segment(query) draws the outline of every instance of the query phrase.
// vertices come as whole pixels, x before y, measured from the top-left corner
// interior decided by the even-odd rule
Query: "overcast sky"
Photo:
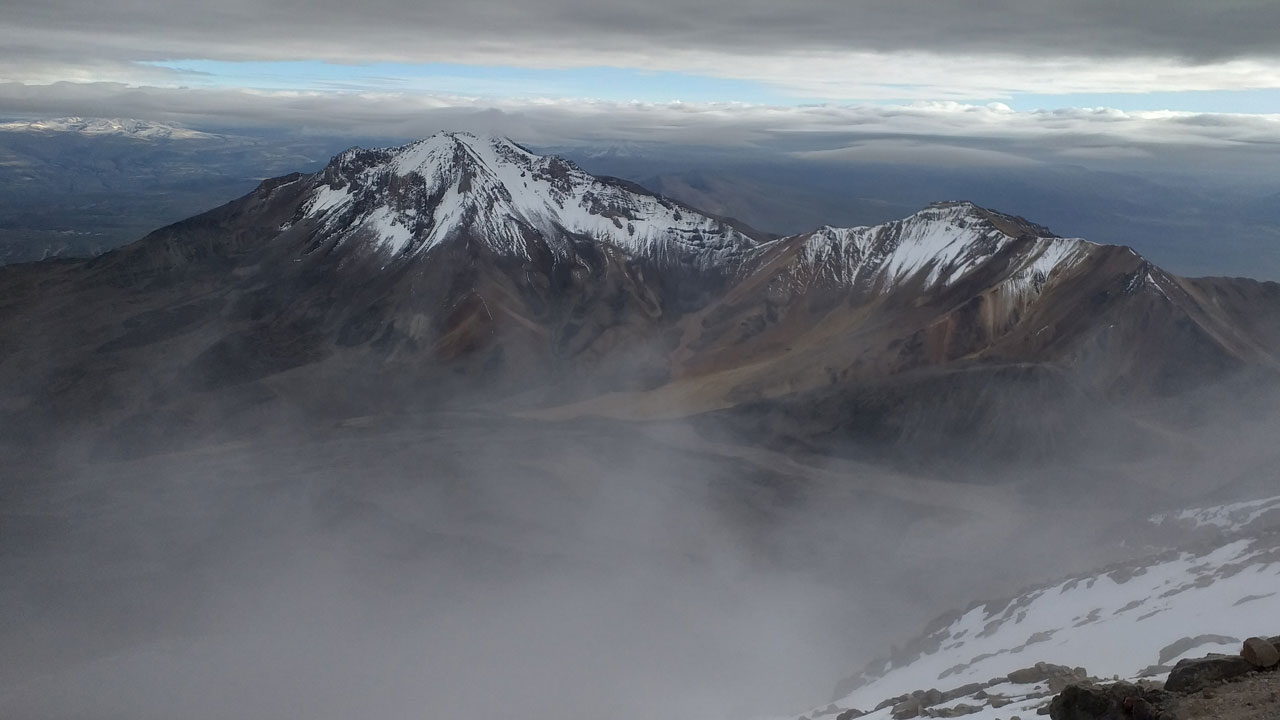
[[[8,0],[0,17],[0,115],[123,115],[200,124],[289,126],[328,132],[414,135],[445,127],[503,132],[534,142],[565,142],[598,137],[724,142],[758,139],[762,133],[883,131],[924,136],[1071,140],[1069,152],[1085,155],[1132,142],[1125,152],[1142,154],[1161,144],[1272,150],[1280,143],[1280,5],[1276,0],[715,0],[496,0],[488,2],[372,0]]]

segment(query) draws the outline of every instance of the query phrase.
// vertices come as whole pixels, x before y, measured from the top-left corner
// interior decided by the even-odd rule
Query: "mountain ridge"
[[[768,407],[804,434],[825,437],[849,422],[844,408],[890,391],[925,400],[905,379],[973,390],[978,409],[996,400],[986,385],[1023,384],[1021,367],[1038,367],[1043,402],[1091,396],[1146,399],[1173,395],[1244,372],[1277,373],[1280,324],[1266,321],[1280,305],[1280,285],[1226,280],[1188,280],[1165,273],[1128,248],[1060,237],[1033,222],[959,201],[936,203],[898,222],[775,238],[629,185],[593,177],[563,159],[535,156],[511,141],[447,133],[389,150],[347,150],[314,175],[292,174],[264,182],[251,194],[90,261],[0,268],[8,312],[0,319],[1,365],[20,378],[52,356],[59,365],[9,392],[18,417],[53,393],[75,408],[103,392],[132,393],[139,367],[157,366],[160,404],[195,402],[184,397],[262,383],[304,394],[307,376],[335,387],[339,413],[377,413],[377,398],[435,397],[480,395],[567,417],[650,407],[665,418]],[[18,339],[37,326],[53,352],[34,355]],[[103,315],[108,307],[132,308],[121,317]]]

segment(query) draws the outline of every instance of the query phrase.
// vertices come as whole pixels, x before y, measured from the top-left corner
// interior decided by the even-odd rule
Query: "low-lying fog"
[[[4,488],[0,552],[0,715],[16,718],[188,718],[496,718],[728,719],[794,711],[827,699],[836,683],[871,657],[914,635],[937,613],[1106,560],[1123,521],[1141,508],[1109,506],[1105,480],[1059,471],[961,485],[862,465],[717,444],[679,426],[586,422],[554,424],[474,414],[436,414],[411,418],[381,418],[303,433],[281,429],[258,438],[131,460],[75,459],[16,466]],[[1035,488],[1056,485],[1051,508]]]

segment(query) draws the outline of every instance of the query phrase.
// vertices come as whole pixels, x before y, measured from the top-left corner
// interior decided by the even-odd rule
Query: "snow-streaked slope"
[[[849,228],[824,227],[805,236],[797,236],[801,242],[796,263],[789,273],[799,287],[843,287],[861,285],[888,290],[916,280],[925,288],[947,288],[993,260],[1022,238],[1011,234],[1016,218],[1003,227],[991,221],[992,213],[967,202],[938,203],[904,219],[880,225]],[[1099,246],[1080,239],[1058,238],[1044,231],[1021,251],[1011,256],[1001,279],[1002,289],[1017,295],[1041,287],[1052,274],[1066,272]]]
[[[1181,659],[1216,652],[1236,652],[1242,639],[1270,631],[1280,615],[1280,529],[1249,525],[1280,504],[1279,497],[1152,517],[1157,524],[1173,517],[1226,531],[1219,544],[1166,553],[1141,561],[1119,565],[1034,588],[1010,599],[983,603],[931,624],[936,629],[914,641],[897,657],[873,662],[845,686],[855,688],[834,702],[837,708],[870,711],[884,700],[919,690],[956,688],[975,683],[984,684],[1040,662],[1086,669],[1091,676],[1135,678],[1146,671],[1156,675]],[[987,693],[1003,693],[1003,688],[994,685]],[[821,709],[805,714],[813,718],[822,715]],[[999,717],[1010,716],[1008,707]]]
[[[294,224],[305,219],[317,221],[325,231],[340,235],[342,241],[363,240],[396,256],[421,254],[457,236],[478,239],[500,255],[527,257],[544,247],[566,257],[574,240],[584,239],[609,245],[629,255],[693,267],[728,266],[758,243],[736,227],[622,183],[598,179],[561,158],[537,156],[506,139],[476,137],[465,133],[442,133],[402,147],[377,151],[350,150],[336,157],[315,182],[315,187]]]
[[[1179,512],[1154,515],[1150,518],[1151,522],[1158,525],[1170,523],[1175,524],[1187,524],[1196,528],[1211,527],[1230,532],[1243,529],[1267,513],[1274,512],[1280,513],[1280,496],[1268,498],[1209,507],[1187,509]]]
[[[1184,552],[1137,569],[1076,578],[1026,593],[1004,606],[988,604],[969,610],[936,635],[940,647],[899,668],[887,663],[883,675],[850,694],[844,701],[852,706],[875,705],[879,700],[916,689],[978,683],[1040,661],[1085,668],[1095,676],[1132,675],[1147,667],[1176,661],[1180,656],[1159,663],[1161,650],[1186,637],[1214,635],[1243,639],[1267,628],[1280,613],[1280,555],[1275,544],[1254,540],[1239,540],[1205,553]],[[1204,648],[1189,648],[1186,654],[1203,654]]]
[[[137,119],[117,118],[95,118],[65,117],[50,119],[0,123],[0,131],[11,132],[73,133],[91,136],[119,136],[150,140],[186,140],[211,138],[213,135],[170,124]]]

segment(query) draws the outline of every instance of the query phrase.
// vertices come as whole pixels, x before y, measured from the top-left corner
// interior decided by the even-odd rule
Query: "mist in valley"
[[[829,454],[778,451],[688,422],[544,421],[497,409],[418,412],[301,423],[284,412],[254,430],[103,458],[96,443],[65,438],[56,454],[33,457],[15,453],[4,487],[0,550],[3,608],[0,708],[7,716],[34,718],[377,718],[488,717],[736,718],[786,713],[828,697],[839,680],[918,632],[938,613],[1144,551],[1136,520],[1157,508],[1213,495],[1247,495],[1275,482],[1275,395],[1254,386],[1183,410],[1181,456],[1162,446],[1126,463],[1086,445],[1040,463],[990,462],[987,467],[860,461],[856,447]],[[1222,452],[1221,474],[1208,477]]]

